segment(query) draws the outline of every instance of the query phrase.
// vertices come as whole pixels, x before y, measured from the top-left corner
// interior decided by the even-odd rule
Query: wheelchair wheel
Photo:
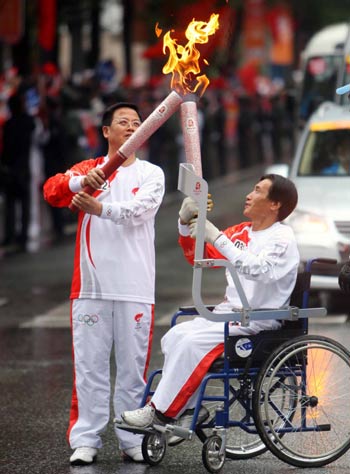
[[[252,385],[252,381],[248,379],[244,381],[233,378],[230,381],[229,419],[234,421],[241,422],[242,426],[231,426],[227,428],[226,435],[226,457],[237,460],[253,458],[265,452],[267,449],[256,430],[253,415],[251,395],[253,391]],[[206,428],[198,427],[196,432],[200,440],[204,443],[213,433],[213,429],[215,426],[215,412],[220,402],[216,401],[210,402],[204,401],[203,404],[208,410],[210,414],[209,418],[205,423]],[[213,379],[208,382],[205,393],[207,395],[214,396],[223,395],[223,379]]]
[[[320,467],[334,461],[344,454],[350,447],[350,352],[337,342],[325,337],[306,335],[288,341],[274,351],[262,367],[258,375],[253,405],[256,425],[262,439],[271,452],[284,462],[299,467]]]
[[[149,465],[154,466],[160,463],[164,457],[166,450],[166,440],[165,436],[161,433],[149,433],[145,434],[142,444],[142,452],[144,459]]]
[[[217,435],[213,435],[208,437],[203,445],[202,450],[202,457],[203,463],[206,469],[211,473],[215,473],[219,472],[222,468],[225,462],[225,451],[221,454],[222,441],[221,437]]]

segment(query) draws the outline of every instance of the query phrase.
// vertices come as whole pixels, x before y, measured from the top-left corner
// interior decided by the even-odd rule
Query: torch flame
[[[219,27],[218,14],[212,14],[208,22],[198,21],[192,20],[187,27],[185,35],[189,42],[184,46],[178,45],[176,40],[171,38],[170,31],[165,34],[163,40],[163,53],[166,54],[166,47],[169,51],[169,58],[167,63],[162,70],[164,74],[172,73],[171,88],[182,95],[189,93],[194,93],[198,92],[200,96],[203,94],[210,82],[206,75],[197,76],[201,72],[199,64],[200,53],[195,45],[207,43],[210,35],[213,35]],[[203,61],[208,64],[206,60]]]
[[[162,32],[162,30],[159,26],[159,25],[158,21],[155,27],[155,33],[158,38],[159,38]]]

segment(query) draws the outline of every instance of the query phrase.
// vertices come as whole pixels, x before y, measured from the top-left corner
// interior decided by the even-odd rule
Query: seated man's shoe
[[[189,430],[192,423],[194,413],[195,409],[189,409],[184,412],[174,424],[181,427],[181,428]],[[196,426],[200,425],[203,422],[209,417],[209,413],[207,409],[202,405],[199,412]],[[168,446],[174,446],[184,441],[184,438],[175,435],[171,435],[168,439]]]
[[[97,450],[96,448],[88,447],[78,447],[74,452],[70,458],[70,461],[71,465],[85,465],[93,463],[95,461],[97,454]]]
[[[137,446],[135,447],[129,448],[122,451],[124,461],[144,462],[144,458],[143,458],[141,446]]]
[[[121,417],[124,422],[131,427],[144,428],[152,426],[153,422],[155,418],[155,408],[151,404],[147,404],[142,408],[130,411],[126,411],[121,414]]]

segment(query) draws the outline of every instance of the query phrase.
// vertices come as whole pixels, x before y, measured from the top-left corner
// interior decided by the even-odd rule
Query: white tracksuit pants
[[[153,403],[157,409],[165,415],[176,419],[184,411],[195,406],[198,387],[213,361],[220,356],[224,348],[224,323],[218,322],[212,322],[204,318],[198,317],[193,320],[178,324],[170,329],[162,338],[161,345],[164,358],[162,377],[152,398]],[[253,321],[248,328],[235,325],[230,326],[230,335],[247,335],[256,334],[265,329],[275,329],[281,326],[279,322],[270,320],[266,321]]]
[[[67,434],[68,440],[72,449],[84,446],[100,448],[102,444],[100,434],[105,430],[110,418],[111,385],[110,380],[110,359],[113,343],[117,371],[113,402],[115,416],[120,418],[121,412],[138,408],[143,396],[152,340],[154,316],[154,305],[140,303],[86,299],[77,299],[72,301],[72,322],[74,373],[74,382],[70,422]],[[142,437],[124,430],[116,430],[120,449],[125,449],[140,445]]]

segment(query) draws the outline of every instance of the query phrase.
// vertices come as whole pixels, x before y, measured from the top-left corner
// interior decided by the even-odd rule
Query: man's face
[[[264,179],[256,184],[252,192],[247,195],[246,199],[243,213],[245,217],[247,217],[253,221],[264,218],[272,213],[275,208],[276,204],[268,198],[269,190],[272,184],[270,180]]]
[[[347,140],[343,140],[343,142],[339,143],[337,150],[338,151],[338,155],[341,165],[347,170],[348,170],[350,162],[350,142],[347,138]]]
[[[104,136],[108,141],[110,148],[116,151],[130,137],[141,124],[140,119],[136,111],[125,107],[115,110],[110,126],[104,126],[102,130]]]

